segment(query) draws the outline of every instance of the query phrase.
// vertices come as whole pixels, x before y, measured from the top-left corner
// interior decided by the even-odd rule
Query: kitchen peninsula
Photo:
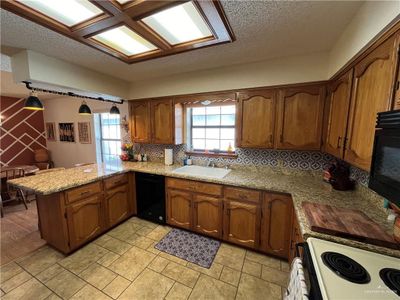
[[[363,186],[353,192],[341,192],[333,190],[330,185],[323,182],[319,175],[309,171],[297,171],[266,167],[258,167],[234,168],[228,175],[221,179],[212,179],[199,176],[189,176],[173,172],[178,166],[168,166],[154,162],[122,162],[114,165],[92,165],[68,169],[55,172],[17,179],[10,181],[12,185],[35,192],[37,197],[39,219],[42,237],[52,246],[65,253],[69,253],[83,245],[129,217],[136,214],[135,187],[134,181],[135,171],[166,176],[167,203],[170,189],[178,189],[187,193],[201,193],[205,199],[213,198],[219,203],[217,214],[220,218],[221,230],[216,228],[214,237],[290,260],[293,255],[294,244],[309,237],[315,237],[400,258],[400,251],[370,244],[311,231],[302,207],[304,201],[326,204],[338,207],[357,209],[363,212],[378,224],[391,235],[392,230],[386,221],[386,215],[382,205],[382,198],[364,190]],[[176,226],[206,234],[211,231],[201,230],[202,226],[211,226],[203,220],[194,220],[192,211],[188,209],[188,227],[178,225],[184,223],[174,222],[173,210],[169,209],[167,204],[167,223]],[[249,225],[246,233],[236,228],[235,218],[244,218]],[[196,192],[196,185],[206,185],[212,189],[202,187]],[[189,206],[190,209],[201,209],[201,206]],[[183,199],[175,199],[173,203],[179,204]],[[190,179],[190,184],[184,184]],[[239,208],[235,214],[235,208]]]

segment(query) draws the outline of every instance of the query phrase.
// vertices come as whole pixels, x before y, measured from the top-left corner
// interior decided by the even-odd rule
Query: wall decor
[[[56,141],[56,132],[55,123],[53,122],[47,122],[45,123],[46,131],[46,137],[47,141]]]
[[[59,123],[59,133],[60,141],[63,142],[75,142],[75,136],[74,127],[74,123]]]
[[[90,144],[91,142],[91,133],[90,122],[78,122],[78,134],[79,142],[83,144]]]
[[[25,100],[25,98],[19,98],[0,96],[1,117],[0,152],[0,165],[30,165],[34,160],[34,151],[41,148],[45,149],[47,148],[45,126],[43,116],[43,111],[35,111],[23,109]]]

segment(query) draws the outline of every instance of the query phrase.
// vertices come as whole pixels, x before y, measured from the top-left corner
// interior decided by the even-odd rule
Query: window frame
[[[112,156],[112,154],[105,154],[103,148],[103,141],[111,141],[120,142],[121,145],[120,145],[119,149],[121,149],[122,143],[121,138],[117,139],[107,138],[103,138],[103,129],[102,114],[110,114],[107,112],[100,112],[102,113],[98,113],[99,129],[99,134],[100,152],[101,162],[104,163],[104,155]],[[121,117],[119,117],[119,124],[117,124],[117,126],[119,125],[120,127],[121,123]],[[114,155],[119,159],[120,154],[116,154],[118,155]],[[109,125],[104,125],[107,126],[111,126]]]
[[[203,107],[203,105],[199,106],[189,106],[190,119],[188,117],[188,126],[189,130],[188,131],[189,135],[188,136],[190,148],[191,150],[186,152],[193,154],[202,154],[200,153],[208,154],[235,155],[236,151],[236,132],[237,120],[236,121],[237,113],[237,109],[235,103],[215,103],[214,105],[210,105],[204,106],[205,108],[210,107],[214,107],[233,106],[235,107],[234,120],[234,125],[209,125],[211,126],[203,125],[193,125],[193,108]],[[205,130],[209,128],[212,129],[233,129],[235,133],[233,140],[233,144],[232,146],[235,150],[229,153],[227,150],[221,150],[221,140],[228,140],[230,139],[221,139],[221,135],[218,139],[207,139],[210,140],[218,140],[219,144],[219,149],[217,153],[214,149],[197,149],[193,147],[193,129],[203,129]],[[233,115],[231,114],[224,114],[220,113],[218,114],[213,114],[220,116],[220,124],[221,122],[221,115]],[[205,142],[207,141],[206,135],[204,138]],[[204,114],[205,118],[207,118],[207,114]]]

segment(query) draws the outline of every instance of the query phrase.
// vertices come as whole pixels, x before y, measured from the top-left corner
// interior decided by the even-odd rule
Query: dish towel
[[[284,300],[309,300],[308,294],[307,287],[305,280],[302,262],[300,258],[296,257],[292,263],[289,281],[289,283],[285,293]]]

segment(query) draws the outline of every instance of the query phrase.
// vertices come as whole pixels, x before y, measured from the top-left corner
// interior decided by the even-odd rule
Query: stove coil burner
[[[395,293],[400,296],[400,270],[398,269],[389,268],[385,268],[379,271],[379,273],[380,277],[386,285],[388,287]]]
[[[369,274],[364,267],[363,267],[358,263],[352,259],[342,254],[335,252],[324,252],[321,256],[323,261],[325,265],[339,276],[351,282],[359,284],[365,284],[371,281]]]

